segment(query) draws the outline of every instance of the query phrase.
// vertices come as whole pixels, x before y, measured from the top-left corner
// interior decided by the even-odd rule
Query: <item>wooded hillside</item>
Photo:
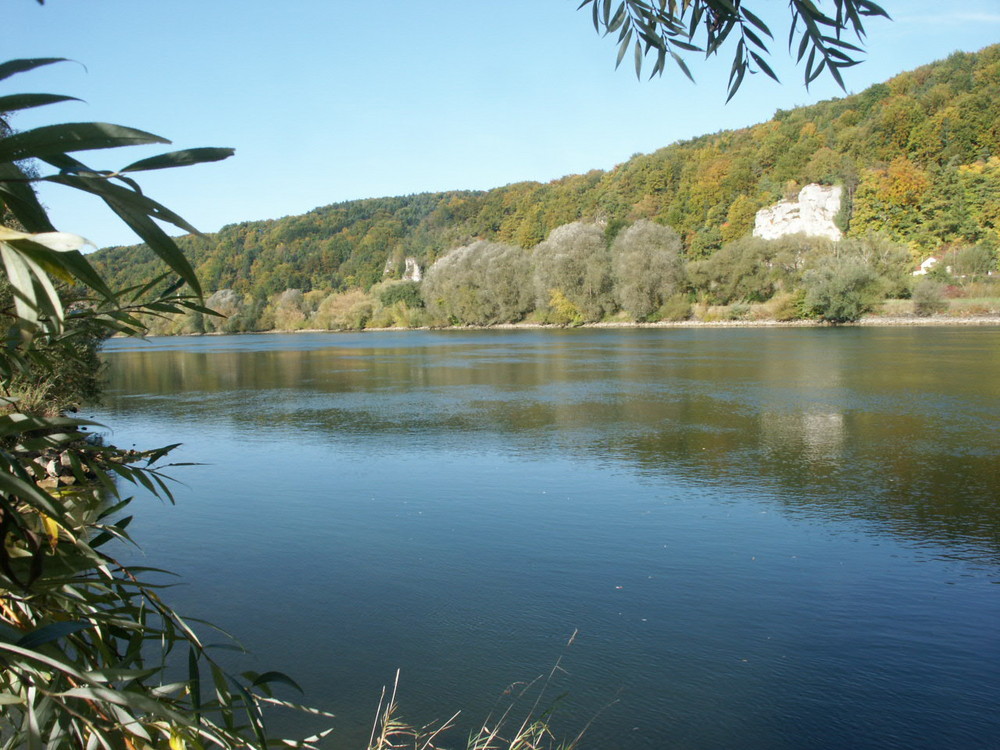
[[[846,202],[838,223],[854,239],[876,234],[908,246],[916,259],[959,245],[980,245],[995,253],[1000,236],[1000,44],[973,54],[961,53],[878,84],[858,94],[778,113],[770,121],[743,129],[702,136],[635,157],[607,172],[596,170],[547,183],[523,182],[483,192],[452,192],[352,201],[317,208],[303,215],[231,225],[208,237],[180,240],[207,291],[226,289],[260,304],[285,290],[328,292],[368,288],[383,280],[387,261],[398,279],[405,257],[415,257],[424,269],[450,250],[482,239],[532,249],[557,227],[576,221],[601,225],[609,243],[624,226],[645,219],[672,227],[681,236],[681,257],[688,262],[711,257],[726,244],[751,233],[755,212],[811,183],[842,184]],[[104,249],[92,257],[114,286],[143,283],[160,271],[159,261],[143,246]]]

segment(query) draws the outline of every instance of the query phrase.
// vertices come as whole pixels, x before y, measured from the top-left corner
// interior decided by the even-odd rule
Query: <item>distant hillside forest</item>
[[[949,307],[948,298],[982,296],[1000,249],[1000,48],[999,44],[975,53],[958,53],[847,97],[776,113],[770,121],[743,129],[706,135],[634,157],[610,170],[568,176],[546,184],[523,182],[483,192],[459,191],[353,201],[318,208],[303,215],[230,225],[205,238],[187,237],[180,241],[222,319],[193,314],[159,322],[153,329],[162,333],[496,323],[526,320],[557,323],[723,316],[814,317],[847,320],[889,298],[910,299],[913,311],[935,312]],[[842,185],[845,201],[836,222],[848,238],[839,243],[799,236],[769,242],[750,238],[756,212],[812,183]],[[147,282],[163,270],[146,246],[103,249],[91,258],[119,288]],[[931,254],[945,261],[916,286],[911,271]],[[405,259],[414,259],[425,275],[424,282],[402,281]]]

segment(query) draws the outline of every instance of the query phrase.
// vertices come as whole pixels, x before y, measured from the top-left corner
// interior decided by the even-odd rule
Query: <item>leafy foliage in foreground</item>
[[[728,88],[729,100],[735,95],[747,73],[763,73],[774,80],[778,80],[767,61],[773,36],[767,24],[744,3],[721,0],[689,0],[679,3],[671,1],[623,0],[614,7],[608,0],[583,0],[579,8],[591,6],[594,28],[607,34],[618,32],[618,65],[631,52],[637,77],[641,72],[644,59],[654,57],[652,75],[663,74],[668,54],[690,79],[692,74],[683,58],[684,53],[702,52],[707,56],[716,54],[728,43],[735,46]],[[826,71],[844,88],[840,69],[856,65],[863,49],[843,38],[850,34],[858,44],[865,39],[865,18],[889,16],[879,5],[869,0],[833,0],[834,12],[830,13],[824,0],[792,0],[788,3],[790,18],[788,50],[796,50],[796,63],[806,60],[804,73],[806,86]]]
[[[0,748],[51,748],[264,747],[269,743],[263,707],[276,703],[269,686],[290,680],[279,673],[230,675],[215,661],[191,625],[172,610],[146,576],[154,571],[123,566],[107,551],[115,543],[128,542],[128,500],[118,496],[118,481],[136,484],[169,501],[170,491],[156,464],[173,448],[125,454],[89,440],[89,422],[50,414],[79,397],[91,395],[95,344],[110,333],[142,334],[145,316],[212,313],[201,304],[201,288],[190,264],[156,221],[164,221],[190,232],[193,228],[171,211],[142,193],[130,173],[217,160],[231,155],[231,149],[191,149],[140,160],[116,171],[93,169],[69,154],[130,145],[167,142],[154,134],[104,123],[69,123],[14,133],[0,125],[0,253],[5,273],[0,308],[8,325],[0,359],[3,406],[0,422]],[[84,238],[56,231],[31,186],[41,180],[96,194],[146,241],[176,281],[161,275],[144,284],[114,292],[80,252]],[[0,97],[0,113],[57,103],[67,97],[17,94]],[[0,63],[0,81],[59,61],[47,58]],[[24,165],[36,159],[58,171],[43,174]],[[167,677],[179,659],[185,677]],[[27,410],[26,393],[35,393],[33,408]],[[65,377],[76,370],[82,378]]]

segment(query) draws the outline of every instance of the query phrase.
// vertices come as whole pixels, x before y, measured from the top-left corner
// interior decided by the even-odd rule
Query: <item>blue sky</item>
[[[523,180],[543,181],[613,165],[688,137],[768,120],[775,111],[841,95],[839,88],[825,77],[806,90],[785,51],[786,3],[760,0],[750,6],[774,22],[773,66],[783,80],[780,86],[761,76],[749,78],[733,102],[724,104],[730,57],[690,61],[696,85],[672,67],[660,78],[638,81],[626,63],[616,72],[614,40],[599,38],[577,0],[439,0],[435,2],[312,0],[294,2],[195,0],[48,0],[43,7],[30,0],[8,0],[4,12],[6,58],[54,56],[76,60],[4,81],[4,93],[40,91],[75,95],[86,102],[61,104],[18,117],[13,124],[20,129],[58,121],[105,121],[142,128],[171,139],[175,147],[232,146],[237,156],[225,162],[145,175],[141,181],[147,192],[207,232],[229,223],[301,213],[317,206],[350,199],[453,189],[485,189]],[[958,50],[973,51],[1000,41],[1000,1],[884,0],[894,21],[871,20],[867,60],[844,74],[849,93]],[[95,200],[55,187],[42,193],[58,228],[82,234],[98,246],[134,243],[135,237]],[[92,167],[115,168],[164,149],[136,149],[87,157]]]

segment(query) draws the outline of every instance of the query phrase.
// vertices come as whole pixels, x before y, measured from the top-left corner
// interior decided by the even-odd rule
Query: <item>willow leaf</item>
[[[167,139],[141,130],[105,123],[85,123],[60,124],[41,127],[25,131],[0,139],[0,161],[14,161],[70,152],[104,149],[154,143],[170,143]]]

